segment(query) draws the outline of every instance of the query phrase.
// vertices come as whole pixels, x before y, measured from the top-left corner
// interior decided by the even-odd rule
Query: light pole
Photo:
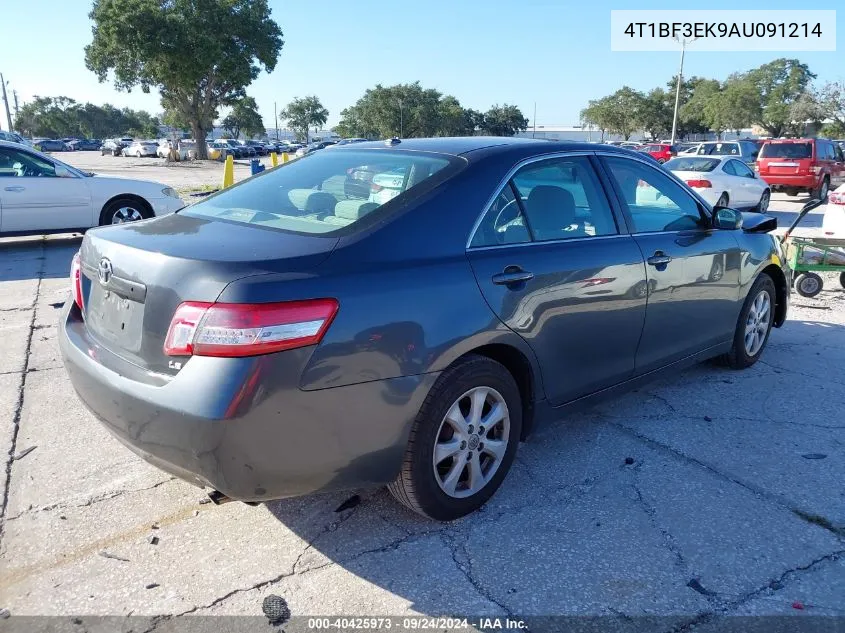
[[[0,85],[2,85],[2,97],[5,105],[7,124],[8,122],[8,131],[12,133],[13,129],[10,111],[6,90],[7,83],[4,79],[2,73],[0,73]]]
[[[403,106],[402,99],[397,99],[398,107],[399,105],[400,121],[400,138],[403,138],[404,134],[403,129]]]
[[[694,38],[690,40],[680,39],[676,37],[674,39],[681,44],[681,51],[680,66],[677,80],[675,100],[671,138],[670,144],[674,145],[676,136],[679,105],[680,88],[682,80],[685,51],[686,45],[697,40],[699,38]]]

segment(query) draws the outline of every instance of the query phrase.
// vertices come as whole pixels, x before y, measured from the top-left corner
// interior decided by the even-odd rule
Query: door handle
[[[526,271],[517,266],[507,266],[503,272],[493,275],[492,282],[497,285],[507,285],[505,286],[526,282],[534,278],[534,274],[532,272]]]
[[[4,188],[4,190],[8,192],[21,192],[25,191],[25,187],[21,186],[9,186]]]
[[[672,260],[671,256],[667,255],[661,251],[657,251],[655,254],[647,259],[647,264],[654,266],[664,266]]]

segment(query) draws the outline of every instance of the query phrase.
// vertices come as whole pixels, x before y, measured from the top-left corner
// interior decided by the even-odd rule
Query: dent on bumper
[[[143,370],[118,366],[124,362],[89,338],[83,323],[66,306],[59,329],[59,341],[64,363],[73,385],[83,403],[123,444],[157,467],[197,485],[212,487],[237,500],[261,501],[316,492],[384,484],[392,480],[398,472],[412,422],[437,374],[397,378],[308,392],[298,389],[301,366],[310,354],[309,349],[244,359],[191,358],[176,377],[141,380]]]

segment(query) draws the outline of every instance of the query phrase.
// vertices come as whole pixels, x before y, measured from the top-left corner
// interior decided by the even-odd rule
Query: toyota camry
[[[71,296],[61,316],[60,343],[65,366],[82,401],[119,441],[159,468],[209,490],[215,500],[256,502],[323,491],[385,485],[407,507],[438,520],[451,520],[479,508],[502,485],[521,442],[540,423],[566,417],[573,409],[711,357],[738,370],[759,360],[772,329],[785,323],[791,278],[768,216],[712,207],[681,181],[636,151],[600,145],[497,138],[470,137],[359,143],[311,154],[253,177],[169,216],[88,231],[71,268]]]

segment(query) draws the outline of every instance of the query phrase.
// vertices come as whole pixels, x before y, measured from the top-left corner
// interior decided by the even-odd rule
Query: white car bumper
[[[156,217],[158,217],[171,214],[187,205],[180,199],[169,197],[161,197],[163,198],[148,199],[148,201],[152,207]]]

